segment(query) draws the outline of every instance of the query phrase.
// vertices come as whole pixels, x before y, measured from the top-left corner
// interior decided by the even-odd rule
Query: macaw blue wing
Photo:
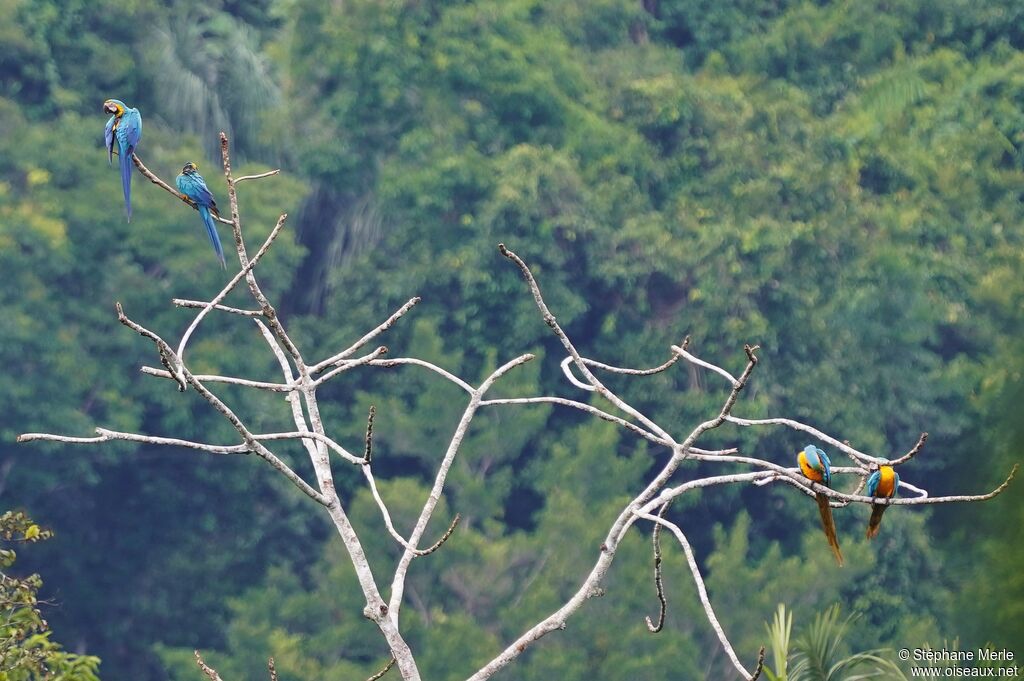
[[[120,121],[116,128],[115,132],[118,142],[123,190],[128,220],[131,220],[131,197],[132,155],[141,137],[142,123],[141,116],[137,109],[127,109],[121,117]]]
[[[176,185],[179,191],[190,199],[194,201],[206,228],[209,239],[223,268],[226,268],[226,262],[222,246],[211,211],[216,211],[216,205],[213,197],[203,179],[198,173],[193,172],[189,174],[179,174],[176,179]]]
[[[193,173],[191,177],[193,181],[195,194],[191,197],[202,205],[210,206],[215,208],[216,204],[214,198],[203,178],[199,173]]]
[[[120,123],[117,127],[117,137],[123,148],[128,149],[128,154],[133,153],[141,137],[142,129],[142,122],[141,115],[137,109],[131,108],[125,110]]]
[[[875,497],[880,480],[880,471],[876,470],[869,477],[866,484],[866,495],[870,497]]]
[[[105,127],[105,145],[108,151],[108,163],[112,166],[112,158],[114,150],[113,144],[114,140],[114,128],[116,120],[116,116],[111,116]]]

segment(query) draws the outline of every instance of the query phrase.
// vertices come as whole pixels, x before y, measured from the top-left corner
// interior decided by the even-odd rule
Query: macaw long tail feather
[[[220,239],[209,208],[200,204],[198,209],[207,230],[209,238],[215,250],[222,267],[226,269],[226,263],[224,254]]]
[[[867,528],[866,535],[868,539],[874,538],[878,534],[883,514],[887,507],[886,505],[872,504],[872,511]]]
[[[127,212],[128,221],[130,221],[131,215],[131,197],[132,159],[132,151],[121,149],[119,156],[124,198]]]
[[[816,498],[825,534],[839,566],[843,566],[844,563],[837,538],[834,522],[830,505],[827,496],[817,492]]]

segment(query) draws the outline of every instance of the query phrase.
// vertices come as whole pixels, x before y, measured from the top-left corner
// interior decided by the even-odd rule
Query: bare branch
[[[392,667],[395,663],[396,659],[394,655],[392,655],[391,660],[387,663],[383,669],[368,678],[367,681],[377,681],[385,675]]]
[[[297,389],[294,384],[290,385],[281,383],[266,382],[218,375],[196,375],[195,377],[202,382],[219,383],[229,384],[276,392],[289,392]],[[140,369],[141,373],[167,379],[174,379],[175,377],[172,373],[166,370],[162,370],[147,366],[142,366]]]
[[[579,388],[589,392],[596,392],[597,388],[591,385],[579,381],[572,372],[571,365],[574,361],[574,357],[568,356],[559,364],[564,374],[571,384]]]
[[[256,439],[229,407],[205,387],[184,365],[161,337],[127,318],[119,303],[116,305],[120,322],[155,342],[162,357],[166,354],[168,363],[172,363],[180,368],[184,381],[190,385],[233,425],[242,437],[243,441],[259,456],[267,461],[287,477],[306,494],[319,503],[326,505],[327,501],[322,495],[311,487],[289,467]]]
[[[813,427],[791,419],[781,418],[745,419],[729,415],[726,420],[733,424],[746,427],[764,425],[782,425],[807,433],[845,453],[856,461],[871,464],[887,464],[886,460],[863,453]]]
[[[265,178],[279,174],[281,172],[280,169],[276,169],[258,174],[239,177],[234,179],[235,184],[245,181]]]
[[[546,397],[520,398],[506,398],[481,401],[480,406],[486,406],[520,404],[555,404],[572,407],[591,414],[603,420],[618,424],[630,430],[653,443],[668,447],[674,446],[671,442],[657,436],[630,422],[585,403],[563,398]]]
[[[243,316],[254,317],[258,317],[263,316],[263,312],[259,310],[247,310],[218,304],[213,306],[215,310],[221,311]],[[172,302],[175,306],[187,308],[204,308],[208,306],[208,302],[193,300],[173,298]]]
[[[394,313],[384,322],[355,342],[352,346],[341,352],[312,366],[309,371],[316,374],[335,363],[349,357],[380,334],[389,329],[393,324],[413,307],[421,301],[420,297],[413,297]]]
[[[708,369],[722,376],[734,387],[737,385],[737,379],[724,369],[718,366],[700,359],[688,352],[689,336],[684,339],[682,346],[672,346],[671,349],[679,356],[684,358],[692,364]]]
[[[682,530],[675,524],[658,515],[638,513],[638,516],[664,526],[675,535],[683,550],[698,590],[698,594],[709,622],[717,635],[722,646],[733,665],[745,679],[752,680],[757,677],[746,670],[740,662],[722,628],[713,609],[691,547]],[[763,648],[761,654],[763,660]]]
[[[923,449],[928,437],[928,432],[922,432],[915,446],[904,455],[892,461],[890,461],[888,465],[893,466],[898,466],[908,461],[918,454]]]
[[[365,365],[385,355],[388,351],[387,346],[380,346],[370,353],[360,358],[352,360],[343,360],[342,363],[312,382],[314,387],[318,387],[327,381],[341,373],[357,367]]]
[[[472,395],[474,391],[473,387],[466,382],[442,368],[429,362],[415,358],[390,358],[388,359],[379,359],[368,362],[369,366],[390,368],[403,365],[412,365],[424,367],[440,375]]]
[[[184,361],[184,352],[186,345],[192,334],[206,315],[230,293],[243,277],[247,277],[259,261],[268,250],[280,232],[287,218],[287,214],[282,214],[264,243],[252,259],[243,266],[222,289],[220,293],[202,309],[185,331],[179,343],[177,353],[180,362]]]
[[[440,548],[452,535],[461,520],[461,514],[456,513],[448,528],[445,532],[436,542],[426,549],[422,550],[417,553],[418,556],[423,556],[431,554]]]
[[[278,676],[276,670],[274,659],[272,656],[268,660],[268,669],[270,677],[270,681],[278,681]]]
[[[658,374],[666,370],[675,364],[679,358],[679,354],[675,354],[665,362],[659,366],[647,369],[636,369],[617,367],[586,358],[581,358],[583,362],[589,366],[613,373],[637,376],[646,376]]]
[[[66,436],[43,433],[24,433],[16,436],[16,442],[21,443],[33,441],[50,441],[75,444],[93,444],[107,441],[109,439],[101,436],[97,437],[80,437]]]
[[[297,439],[309,439],[323,444],[339,455],[349,463],[362,466],[364,462],[361,458],[354,456],[338,443],[326,435],[312,431],[301,431],[253,435],[257,441],[267,441]]]
[[[673,441],[670,435],[654,422],[627,403],[602,384],[590,370],[584,362],[582,357],[568,337],[558,324],[555,317],[550,311],[542,297],[539,286],[535,280],[529,268],[522,259],[500,242],[498,246],[500,253],[514,262],[519,268],[528,284],[537,306],[541,312],[545,323],[551,328],[575,362],[581,373],[597,392],[614,404],[619,409],[634,417],[650,430],[659,436],[669,441]]]
[[[365,438],[365,447],[363,460],[366,464],[370,464],[372,459],[372,446],[373,424],[375,413],[375,408],[372,404],[369,409],[368,414]]]
[[[203,659],[198,650],[194,650],[194,655],[198,666],[211,681],[223,681],[217,672],[206,664]]]
[[[406,549],[399,561],[392,582],[392,588],[389,608],[396,624],[401,606],[406,576],[410,563],[415,556],[414,550],[422,536],[441,495],[449,470],[484,395],[497,380],[510,370],[534,358],[533,354],[524,354],[508,362],[497,369],[476,389],[471,391],[471,398],[458,424],[436,474],[435,480],[409,540],[410,547]]]
[[[662,562],[662,555],[660,541],[661,524],[655,523],[652,533],[652,538],[654,561],[655,584],[659,603],[659,614],[657,624],[653,622],[649,616],[645,616],[646,625],[651,633],[659,633],[664,627],[667,605],[664,589],[661,566]],[[658,517],[664,517],[665,513],[670,505],[671,501],[662,504],[657,514]]]

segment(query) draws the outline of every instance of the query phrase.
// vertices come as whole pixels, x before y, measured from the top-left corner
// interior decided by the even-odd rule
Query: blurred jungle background
[[[738,372],[745,342],[761,344],[761,363],[735,414],[799,418],[880,457],[901,455],[927,430],[928,446],[900,475],[933,493],[980,493],[997,485],[1021,456],[1024,388],[1024,5],[1010,0],[342,0],[0,0],[0,510],[23,509],[54,538],[19,549],[17,569],[43,574],[46,618],[66,650],[100,656],[103,679],[201,679],[190,652],[200,647],[226,680],[266,678],[265,657],[274,654],[282,680],[363,679],[388,660],[339,543],[310,501],[258,460],[116,444],[85,448],[13,443],[18,432],[43,431],[86,436],[96,426],[233,444],[231,427],[193,395],[137,370],[157,361],[150,345],[116,323],[114,302],[169,338],[188,320],[170,298],[211,298],[225,281],[195,213],[135,175],[132,223],[125,220],[120,183],[104,152],[102,100],[115,96],[143,112],[142,160],[168,182],[191,159],[226,206],[216,134],[228,132],[241,173],[283,167],[281,176],[241,185],[240,199],[251,242],[268,233],[279,211],[291,214],[286,231],[261,267],[266,288],[307,353],[324,357],[346,346],[415,294],[424,301],[383,338],[393,353],[429,358],[471,382],[523,351],[540,355],[501,386],[504,395],[578,395],[557,369],[562,355],[516,271],[495,249],[502,240],[532,264],[556,316],[587,356],[620,366],[653,367],[688,333],[699,356]],[[1024,490],[1018,484],[987,504],[891,509],[875,542],[865,542],[866,507],[835,513],[847,567],[834,566],[811,501],[786,486],[716,488],[682,498],[672,511],[695,545],[718,615],[745,662],[752,664],[778,602],[791,609],[795,636],[835,603],[851,621],[840,651],[988,643],[1024,654]],[[592,563],[611,517],[667,454],[608,424],[557,408],[511,407],[480,416],[450,479],[441,517],[460,512],[465,521],[442,551],[414,564],[403,623],[427,680],[462,679],[573,592]],[[647,529],[625,542],[601,598],[501,675],[501,679],[721,679],[732,673],[704,616],[678,546],[665,544],[669,619],[661,635],[648,634],[642,617],[657,614]],[[457,391],[415,369],[349,371],[321,393],[329,428],[359,446],[369,404],[377,408],[375,463],[400,528],[408,527],[462,409]],[[715,374],[678,367],[654,377],[608,380],[661,424],[679,435],[719,409],[726,388]],[[274,380],[278,365],[245,319],[210,319],[192,344],[198,370]],[[808,439],[783,428],[722,429],[706,440],[789,465]],[[360,476],[341,470],[339,489],[378,564],[395,554]],[[278,396],[226,391],[256,427],[281,430],[287,414]],[[690,465],[678,477],[733,469]],[[300,451],[279,447],[303,472]]]

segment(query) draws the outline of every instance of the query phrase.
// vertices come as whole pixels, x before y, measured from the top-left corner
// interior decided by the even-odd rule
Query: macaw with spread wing
[[[131,216],[131,194],[132,156],[141,138],[142,126],[142,120],[139,111],[134,108],[128,108],[121,100],[109,99],[104,102],[103,109],[112,116],[105,125],[105,144],[108,151],[108,160],[112,165],[112,157],[115,152],[119,155],[119,159],[125,204],[129,223]]]
[[[883,465],[869,476],[866,486],[866,492],[868,496],[873,497],[892,498],[897,494],[900,483],[899,476],[891,466]],[[866,535],[868,539],[874,538],[878,534],[882,517],[888,505],[872,504],[872,511],[867,528]]]
[[[178,189],[198,210],[205,226],[210,240],[215,250],[222,267],[226,268],[225,257],[213,217],[219,215],[215,201],[203,178],[198,172],[198,167],[194,162],[189,162],[184,165],[181,173],[176,178],[176,185]]]
[[[824,451],[813,445],[809,445],[798,453],[798,464],[804,476],[813,481],[830,488],[831,481],[831,467],[829,458]],[[836,530],[828,498],[824,493],[816,492],[815,494],[825,534],[839,566],[843,566],[843,560],[836,534]]]

